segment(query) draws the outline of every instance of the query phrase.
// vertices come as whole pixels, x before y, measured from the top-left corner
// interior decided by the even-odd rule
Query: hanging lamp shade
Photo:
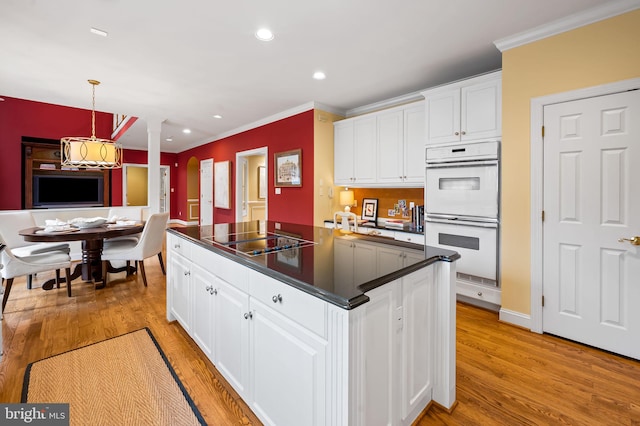
[[[95,86],[101,83],[96,80],[87,80],[92,86],[92,137],[65,137],[61,139],[61,166],[69,167],[107,169],[118,168],[122,168],[122,146],[111,140],[96,138],[95,133]]]

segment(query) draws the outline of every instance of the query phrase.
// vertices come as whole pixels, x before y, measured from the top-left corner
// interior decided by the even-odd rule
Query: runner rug
[[[54,356],[29,364],[26,370],[22,394],[22,403],[69,403],[69,419],[71,425],[206,425],[202,417],[149,329],[145,328]]]

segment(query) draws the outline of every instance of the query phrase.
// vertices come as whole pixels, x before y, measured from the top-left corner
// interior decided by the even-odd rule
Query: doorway
[[[547,332],[640,360],[640,315],[635,307],[640,301],[640,286],[634,285],[640,272],[640,248],[620,239],[640,235],[640,190],[632,183],[640,181],[640,173],[632,167],[640,158],[640,129],[635,123],[640,122],[640,91],[628,91],[640,87],[640,79],[536,99],[532,103],[532,280],[531,284],[532,316],[532,331]],[[535,137],[533,129],[541,129],[544,124],[544,136]],[[544,220],[534,213],[544,211]]]
[[[268,151],[267,147],[264,147],[236,153],[236,222],[244,222],[256,220],[266,220],[268,215],[268,163],[267,159]]]
[[[123,206],[148,206],[148,166],[145,164],[123,164]],[[170,192],[169,188],[170,184],[170,166],[160,166],[160,192],[158,195],[160,201],[159,208],[161,213],[169,211],[170,207]]]

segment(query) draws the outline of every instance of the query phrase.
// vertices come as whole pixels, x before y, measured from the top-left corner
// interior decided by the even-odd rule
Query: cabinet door
[[[336,185],[349,185],[353,183],[354,173],[354,128],[353,121],[335,123],[334,132],[334,180]]]
[[[437,91],[430,93],[425,93],[425,101],[427,142],[431,144],[460,141],[460,89],[456,88]]]
[[[425,135],[425,119],[424,104],[420,104],[419,106],[408,108],[404,111],[404,151],[403,170],[404,168],[403,179],[404,183],[415,183],[421,186],[424,184],[425,176],[425,146],[426,142]]]
[[[405,420],[412,422],[419,413],[421,407],[426,406],[431,399],[433,384],[433,361],[434,323],[435,301],[433,267],[427,267],[407,276],[402,279],[403,318],[401,360],[402,364],[401,407],[403,424],[408,424]]]
[[[404,179],[403,162],[404,157],[403,138],[403,110],[379,114],[377,118],[377,182],[382,184],[391,183],[402,183]]]
[[[249,313],[249,296],[245,293],[216,277],[216,285],[219,291],[216,298],[215,323],[216,367],[220,372],[241,396],[247,401],[248,395],[247,387],[249,382],[249,318],[244,315]]]
[[[403,266],[403,251],[400,249],[394,248],[391,246],[382,246],[378,247],[376,261],[379,275],[385,275],[398,270]]]
[[[461,140],[474,140],[499,136],[501,135],[501,79],[494,80],[461,88]]]
[[[334,241],[334,281],[339,288],[348,289],[352,289],[354,286],[354,256],[353,243],[351,240],[335,238]]]
[[[251,307],[253,314],[251,321],[250,378],[252,394],[250,406],[259,418],[267,425],[310,425],[325,425],[326,400],[325,383],[326,350],[327,342],[291,320],[277,313],[261,303],[251,299]]]
[[[173,254],[170,258],[170,265],[169,284],[171,287],[171,301],[170,299],[171,312],[175,318],[190,335],[191,330],[190,312],[191,302],[191,283],[190,285],[191,263],[179,255]]]
[[[377,164],[376,159],[376,116],[354,121],[354,151],[353,155],[354,163],[354,179],[352,184],[367,184],[376,182],[376,168]],[[341,153],[334,153],[334,156],[344,155]]]
[[[193,264],[191,278],[193,306],[192,336],[194,340],[211,361],[215,364],[214,329],[215,301],[217,290],[214,276]]]
[[[368,244],[354,243],[354,266],[353,264],[354,272],[354,282],[357,286],[377,278],[376,253],[378,247]]]

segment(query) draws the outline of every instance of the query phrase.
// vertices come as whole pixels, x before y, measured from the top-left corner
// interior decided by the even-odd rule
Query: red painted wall
[[[22,169],[21,145],[22,137],[30,137],[59,140],[66,136],[91,136],[91,110],[80,109],[1,96],[5,100],[0,102],[0,182],[4,182],[0,189],[0,210],[14,210],[21,209],[21,191]],[[113,122],[113,114],[108,113],[96,112],[96,138],[110,138]]]
[[[244,151],[267,146],[269,154],[268,159],[268,219],[272,221],[287,222],[313,226],[314,127],[314,111],[310,110],[290,117],[182,152],[178,154],[178,173],[176,185],[176,192],[178,215],[175,217],[187,221],[187,179],[186,166],[189,159],[194,156],[198,161],[213,158],[214,162],[231,161],[231,209],[214,209],[214,223],[222,223],[235,222],[235,182],[236,152]],[[274,194],[274,153],[301,148],[302,162],[302,187],[282,187],[280,196]]]

